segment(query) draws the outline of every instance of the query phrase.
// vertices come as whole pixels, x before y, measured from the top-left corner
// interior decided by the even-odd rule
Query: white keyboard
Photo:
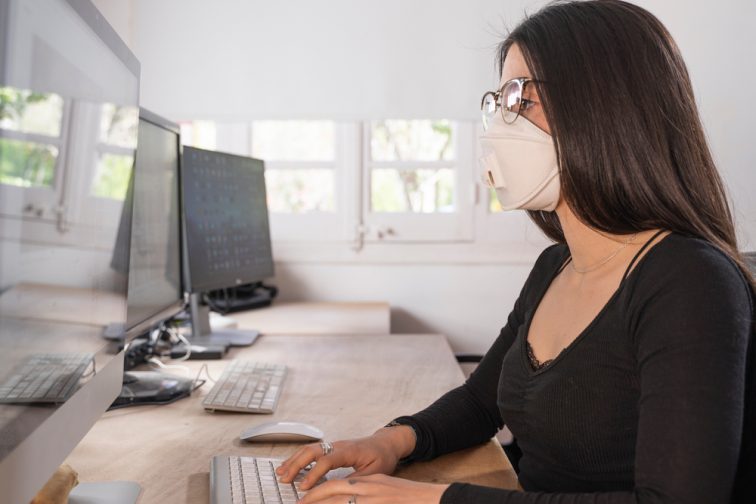
[[[302,472],[297,475],[292,483],[286,484],[279,482],[274,470],[284,461],[281,459],[229,456],[216,456],[211,460],[210,481],[210,490],[211,504],[264,504],[268,503],[283,504],[294,504],[307,493],[298,487],[306,474]]]
[[[4,381],[0,383],[0,403],[63,403],[73,394],[80,379],[93,359],[94,355],[90,353],[47,353],[32,355],[18,365]]]
[[[220,379],[215,384],[203,401],[203,407],[207,410],[221,410],[252,413],[273,413],[276,408],[286,374],[286,365],[240,360],[233,360],[225,369]]]

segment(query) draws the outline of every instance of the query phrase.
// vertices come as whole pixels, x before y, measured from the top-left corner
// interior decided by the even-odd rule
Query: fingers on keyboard
[[[291,482],[292,480],[300,471],[313,462],[317,460],[318,455],[322,456],[322,450],[317,442],[300,448],[297,452],[284,462],[283,467],[283,473],[279,473],[280,479],[283,482]]]

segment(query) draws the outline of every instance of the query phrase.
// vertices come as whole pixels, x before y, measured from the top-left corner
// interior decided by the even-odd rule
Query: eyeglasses
[[[531,82],[538,83],[544,82],[526,77],[518,77],[505,82],[498,92],[489,91],[484,94],[481,103],[481,108],[483,119],[484,128],[487,128],[490,121],[493,117],[497,110],[501,110],[501,115],[506,124],[512,124],[519,116],[522,111],[526,110],[536,103],[534,101],[522,98],[522,95],[526,85]]]

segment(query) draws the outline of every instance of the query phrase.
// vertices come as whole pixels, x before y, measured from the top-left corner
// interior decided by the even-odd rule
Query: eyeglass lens
[[[491,118],[496,112],[497,107],[495,94],[489,91],[484,95],[481,106],[482,115],[484,128],[487,128]]]
[[[505,122],[511,124],[518,116],[520,112],[520,105],[522,97],[522,89],[523,91],[522,81],[518,80],[507,81],[501,91],[502,115]]]
[[[502,118],[506,123],[510,124],[516,120],[520,112],[520,106],[522,98],[523,84],[521,80],[517,79],[506,82],[502,88],[499,95],[499,100],[496,99],[496,94],[492,92],[487,92],[484,96],[481,105],[484,129],[487,128],[490,121],[497,109],[501,109]]]

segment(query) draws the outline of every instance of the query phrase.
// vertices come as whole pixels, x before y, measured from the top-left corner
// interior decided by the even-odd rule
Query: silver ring
[[[357,495],[354,495],[350,496],[347,502],[347,504],[357,504]]]
[[[325,441],[324,441],[320,443],[321,450],[322,448],[323,456],[325,456],[329,455],[334,452],[333,451],[334,449],[332,443]]]

